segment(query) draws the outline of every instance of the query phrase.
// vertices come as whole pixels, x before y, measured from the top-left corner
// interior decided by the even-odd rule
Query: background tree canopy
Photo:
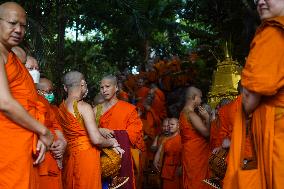
[[[29,19],[29,26],[24,46],[39,60],[42,69],[49,78],[58,84],[63,73],[75,69],[84,73],[90,84],[96,86],[101,76],[107,73],[112,73],[137,66],[143,70],[152,52],[162,57],[177,54],[183,59],[192,51],[197,51],[205,66],[200,68],[206,81],[203,86],[210,84],[211,74],[217,62],[210,51],[214,51],[217,57],[222,58],[222,43],[228,39],[233,45],[232,51],[234,58],[243,63],[256,27],[259,23],[255,8],[252,0],[130,0],[83,0],[17,0],[26,9]]]

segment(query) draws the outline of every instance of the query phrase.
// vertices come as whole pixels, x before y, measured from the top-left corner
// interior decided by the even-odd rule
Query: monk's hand
[[[230,143],[231,143],[229,138],[225,138],[222,143],[222,147],[225,148],[229,148],[230,147]]]
[[[156,170],[156,171],[160,172],[160,167],[159,162],[154,160],[153,165]]]
[[[117,147],[113,148],[113,149],[116,153],[120,155],[121,158],[122,156],[125,152],[121,147]]]
[[[114,131],[106,128],[99,128],[99,132],[100,132],[102,136],[108,139],[115,137],[114,136]]]
[[[206,120],[209,120],[210,117],[208,111],[207,113],[206,109],[201,106],[199,106],[198,109],[198,111],[201,117]]]
[[[37,165],[41,163],[42,162],[43,162],[45,155],[46,150],[47,152],[47,148],[44,143],[40,140],[38,140],[37,145],[36,151],[39,152],[37,157],[35,161],[32,163],[35,165]]]
[[[67,145],[67,142],[66,141],[61,139],[57,139],[56,142],[55,140],[51,146],[50,150],[52,153],[55,159],[59,159],[63,158],[64,153]]]
[[[47,148],[48,149],[49,149],[53,142],[54,137],[50,130],[46,128],[44,133],[39,135],[39,138],[44,144]]]
[[[216,154],[222,149],[221,145],[220,147],[217,147],[212,150],[212,154]]]

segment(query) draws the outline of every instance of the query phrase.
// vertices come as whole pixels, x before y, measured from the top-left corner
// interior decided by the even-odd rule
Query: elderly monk
[[[208,140],[210,131],[210,127],[209,114],[205,109],[200,106],[201,102],[202,94],[198,88],[194,87],[189,87],[186,92],[186,103],[180,115],[180,131],[182,142],[182,155],[183,177],[183,187],[186,189],[203,189],[209,187],[201,181],[207,177],[208,171],[208,165],[209,147]]]
[[[262,23],[258,29],[252,42],[250,51],[244,68],[242,72],[242,84],[243,88],[242,103],[244,108],[244,112],[239,111],[236,115],[238,119],[235,122],[232,138],[229,156],[229,163],[224,182],[224,188],[267,188],[272,189],[283,188],[284,182],[283,178],[284,172],[284,131],[283,127],[284,123],[284,94],[283,90],[284,82],[284,69],[283,65],[284,61],[283,51],[284,45],[284,28],[284,0],[255,0],[257,10],[262,21]],[[254,143],[256,166],[252,167],[247,166],[249,162],[246,159],[243,154],[244,141],[247,136],[250,136]]]
[[[45,107],[46,112],[45,114],[44,125],[48,127],[52,131],[56,137],[56,139],[51,146],[50,151],[46,153],[44,162],[39,166],[39,175],[40,173],[39,182],[39,188],[42,189],[50,189],[48,188],[57,189],[61,189],[62,187],[61,173],[63,156],[67,143],[63,135],[61,126],[57,120],[56,115],[57,111],[55,110],[57,107],[50,105],[54,101],[53,86],[51,81],[45,78],[41,78],[37,86],[39,97],[39,101],[43,103]]]
[[[68,143],[67,149],[67,153],[64,158],[63,183],[64,188],[69,189],[98,189],[102,187],[101,180],[100,155],[100,151],[97,147],[109,147],[118,148],[119,146],[117,142],[114,138],[109,139],[105,139],[100,133],[95,122],[94,114],[91,105],[90,105],[82,100],[87,96],[88,88],[84,77],[82,73],[75,71],[71,71],[64,75],[63,80],[64,88],[68,95],[66,100],[62,102],[59,108],[59,121],[63,129],[65,137]]]
[[[178,119],[174,118],[170,118],[172,119],[169,119],[169,128],[171,135],[159,148],[156,154],[155,155],[155,164],[157,169],[162,171],[161,174],[163,189],[170,189],[174,188],[178,189],[182,188],[181,169],[181,152],[182,148],[181,143],[181,138],[179,132],[179,123]],[[158,164],[156,164],[161,158],[163,162],[162,167],[158,167],[162,166]]]
[[[31,182],[34,181],[32,152],[38,151],[37,157],[33,164],[39,164],[43,159],[46,148],[50,146],[53,140],[53,137],[50,131],[32,117],[36,117],[37,95],[32,79],[22,63],[11,50],[13,47],[18,46],[23,39],[25,31],[26,21],[26,14],[24,9],[16,3],[8,2],[0,5],[0,50],[1,54],[0,67],[0,88],[1,92],[0,99],[0,121],[2,126],[0,130],[1,132],[0,142],[1,146],[0,165],[0,188],[35,188],[35,183]],[[37,138],[36,134],[40,140],[33,140]]]
[[[24,9],[16,3],[12,2],[8,2],[0,5],[0,58],[0,89],[1,93],[0,98],[0,120],[1,124],[0,133],[0,188],[26,189],[35,187],[35,183],[31,183],[31,175],[33,175],[33,165],[32,152],[39,151],[37,158],[34,162],[35,165],[42,161],[46,148],[50,146],[53,140],[53,137],[50,131],[35,119],[32,117],[36,117],[37,95],[32,79],[22,63],[11,50],[13,46],[18,46],[23,39],[26,25],[26,14]],[[40,137],[38,141],[33,141],[36,136]]]
[[[132,164],[130,149],[137,149],[144,152],[144,145],[142,129],[142,123],[134,106],[124,101],[118,100],[116,96],[116,92],[118,91],[117,80],[115,76],[108,75],[102,78],[100,85],[100,91],[103,96],[105,100],[101,105],[96,107],[94,112],[96,116],[100,117],[99,122],[99,127],[102,128],[101,133],[106,137],[110,137],[115,136],[122,147],[125,151],[125,155],[122,158],[122,167],[120,171],[120,176],[124,176],[129,177],[129,182],[125,184],[125,188],[135,188],[134,170],[134,166]],[[139,158],[140,158],[138,153],[134,153],[133,155],[135,165],[138,170],[138,174],[140,171]],[[99,111],[100,109],[100,115],[97,115]],[[126,158],[131,158],[129,159],[126,162]],[[138,152],[136,150],[131,152]]]

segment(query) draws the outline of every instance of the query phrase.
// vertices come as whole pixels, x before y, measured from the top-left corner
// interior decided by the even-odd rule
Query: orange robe
[[[284,43],[283,33],[284,21],[284,17],[278,17],[269,20],[265,20],[258,29],[252,42],[250,52],[244,69],[242,73],[242,86],[249,90],[262,95],[260,103],[252,114],[252,129],[258,165],[257,169],[249,170],[242,170],[240,165],[242,158],[242,140],[244,133],[244,117],[240,107],[236,115],[232,137],[231,150],[230,148],[228,169],[224,181],[224,189],[236,189],[249,188],[274,189],[283,188],[284,184],[283,174],[284,176],[284,116],[284,94],[283,90],[284,82],[284,69],[283,65],[284,59],[283,53]]]
[[[238,110],[238,107],[240,107],[242,102],[242,97],[240,94],[237,98],[230,103],[223,106],[219,109],[220,130],[219,135],[219,136],[222,142],[225,138],[227,138],[231,139],[231,135],[232,135],[235,116]]]
[[[113,130],[124,130],[127,132],[128,136],[133,148],[140,149],[138,150],[144,151],[145,149],[144,141],[143,140],[142,123],[136,111],[134,106],[126,102],[120,100],[114,105],[100,117],[99,123],[100,127],[105,128],[107,128]],[[134,189],[135,187],[135,182],[134,180],[133,187]],[[133,169],[133,162],[131,162]],[[134,176],[134,171],[132,168],[132,170]],[[138,166],[137,169],[139,169]]]
[[[98,189],[102,188],[101,179],[100,153],[97,147],[93,146],[89,138],[82,119],[79,114],[79,118],[75,117],[72,113],[69,112],[64,102],[62,102],[59,108],[59,114],[58,119],[62,128],[63,128],[64,134],[68,144],[64,159],[63,180],[63,187],[67,189]],[[76,105],[74,103],[74,112],[80,113],[75,109]]]
[[[32,175],[34,174],[32,154],[33,142],[34,133],[18,125],[7,117],[0,111],[0,124],[1,122],[0,132],[0,188],[26,189],[31,188],[35,188],[35,183],[31,183]],[[36,111],[37,92],[34,86],[33,80],[27,70],[14,53],[10,52],[8,56],[6,65],[5,66],[10,91],[13,96],[31,115],[35,117]]]
[[[128,93],[124,92],[126,91],[120,90],[117,95],[117,98],[124,101],[129,102],[129,97]]]
[[[136,104],[137,107],[139,108],[143,111],[144,110],[143,103],[147,97],[148,94],[150,89],[147,87],[144,86],[138,89],[137,90],[135,93],[136,100],[137,98],[138,100]]]
[[[172,188],[178,189],[182,188],[182,179],[176,174],[177,172],[178,167],[181,166],[181,153],[182,149],[181,142],[181,138],[179,134],[169,139],[164,143],[164,145],[163,149],[164,153],[163,164],[161,177],[163,180],[163,189],[174,189]]]
[[[220,133],[220,124],[219,117],[216,118],[216,119],[211,122],[210,133],[210,147],[211,153],[213,149],[217,147],[220,147],[222,143],[222,141],[221,141],[219,133]]]
[[[198,133],[192,126],[188,121],[186,116],[184,112],[182,112],[179,119],[180,123],[180,133],[182,141],[182,156],[183,178],[183,189],[203,189],[210,188],[206,184],[201,181],[206,178],[207,178],[208,174],[208,165],[209,147],[208,143],[205,138]]]
[[[39,176],[40,174],[39,181],[39,188],[42,189],[51,189],[49,188],[56,189],[62,189],[61,172],[61,171],[58,166],[57,161],[53,158],[52,154],[48,151],[45,155],[45,159],[39,166]],[[58,122],[56,116],[54,112],[54,110],[49,103],[43,96],[39,95],[38,97],[39,101],[43,103],[46,109],[45,117],[44,122],[43,124],[49,129],[50,129],[53,134],[55,134],[55,130],[59,130],[62,131],[61,127]]]

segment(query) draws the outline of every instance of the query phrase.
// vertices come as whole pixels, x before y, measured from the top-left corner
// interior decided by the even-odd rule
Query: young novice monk
[[[172,119],[169,119],[169,128],[171,135],[165,142],[166,143],[161,144],[155,156],[154,164],[159,171],[160,169],[159,164],[155,163],[158,161],[162,158],[162,163],[163,161],[161,172],[162,183],[163,189],[168,189],[175,188],[177,189],[182,188],[181,165],[181,138],[179,134],[179,124],[178,119],[174,118],[170,118]]]

